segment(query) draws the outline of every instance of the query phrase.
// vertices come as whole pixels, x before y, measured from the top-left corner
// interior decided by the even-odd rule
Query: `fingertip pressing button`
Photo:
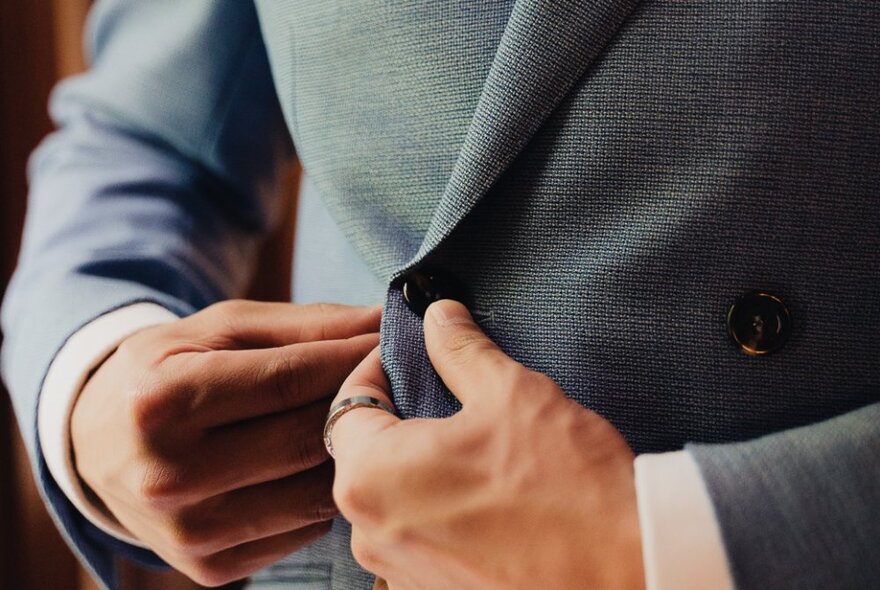
[[[435,268],[426,267],[411,272],[404,276],[401,288],[404,299],[410,309],[419,317],[423,317],[430,304],[441,299],[452,299],[463,302],[465,301],[464,290],[460,283],[450,274]]]

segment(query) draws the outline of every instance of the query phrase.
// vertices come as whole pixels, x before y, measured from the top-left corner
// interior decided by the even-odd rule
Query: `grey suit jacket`
[[[880,3],[860,1],[574,0],[423,1],[259,0],[250,3],[104,2],[94,27],[99,59],[91,76],[71,83],[56,101],[67,108],[67,127],[42,156],[57,159],[77,125],[97,127],[155,166],[126,168],[110,192],[100,184],[74,197],[83,202],[56,227],[34,213],[30,222],[31,246],[7,308],[11,353],[33,346],[38,351],[16,388],[19,415],[32,419],[39,373],[68,332],[103,311],[137,300],[154,300],[185,314],[235,290],[225,273],[236,249],[270,223],[273,209],[259,196],[278,135],[274,117],[279,107],[306,170],[339,227],[376,278],[387,286],[381,356],[403,416],[448,416],[458,408],[426,360],[419,317],[405,303],[401,288],[415,270],[449,276],[491,337],[516,359],[553,377],[571,397],[613,421],[638,453],[691,448],[710,492],[736,583],[741,588],[867,588],[880,581],[880,296],[880,107]],[[757,290],[773,291],[792,313],[787,343],[772,355],[748,356],[727,337],[726,312],[739,295]],[[147,177],[159,184],[138,184],[136,211],[120,205],[118,215],[134,220],[151,211],[163,222],[146,227],[152,241],[131,243],[106,231],[65,258],[47,283],[43,264],[62,233],[76,235],[111,196],[131,196],[130,182]],[[307,587],[368,588],[371,580],[349,557],[346,524],[340,520],[331,535],[285,562],[289,579]],[[23,334],[34,313],[22,303],[48,283],[63,296],[90,295],[96,299],[39,339]],[[89,534],[43,471],[44,485],[72,540],[104,576],[109,542]],[[43,183],[61,183],[69,168],[48,166]],[[90,154],[84,166],[100,170],[101,154]]]

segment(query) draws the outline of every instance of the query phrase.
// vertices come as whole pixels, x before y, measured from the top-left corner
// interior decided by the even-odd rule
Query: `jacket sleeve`
[[[22,252],[2,310],[3,345],[2,368],[41,491],[66,539],[106,586],[115,586],[114,556],[121,554],[158,564],[158,557],[105,535],[83,519],[59,489],[46,468],[36,431],[38,392],[54,356],[72,334],[98,316],[137,302],[152,302],[183,316],[222,298],[243,294],[258,242],[280,216],[272,197],[279,161],[291,157],[292,151],[273,84],[256,14],[252,2],[179,2],[175,0],[107,0],[96,3],[86,32],[93,66],[87,73],[58,85],[51,100],[51,114],[58,128],[33,154],[29,169],[31,186]]]
[[[844,590],[875,587],[880,579],[880,402],[820,423],[785,431],[743,443],[690,446],[711,497],[736,587],[741,589],[766,588],[803,590],[833,588]]]

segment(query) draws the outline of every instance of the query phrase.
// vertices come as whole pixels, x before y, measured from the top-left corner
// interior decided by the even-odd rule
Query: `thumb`
[[[424,329],[427,353],[439,376],[454,395],[465,405],[478,398],[499,390],[498,384],[502,376],[509,378],[511,371],[528,370],[504,353],[494,342],[487,337],[474,321],[464,304],[451,300],[441,300],[432,304],[426,311]]]

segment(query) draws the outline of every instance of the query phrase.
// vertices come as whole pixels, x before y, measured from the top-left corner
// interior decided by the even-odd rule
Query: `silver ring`
[[[325,446],[331,457],[335,458],[331,437],[332,430],[338,420],[345,414],[354,409],[363,407],[379,409],[396,416],[395,409],[388,404],[376,398],[367,396],[354,396],[342,400],[333,405],[330,409],[324,425],[323,436]]]

